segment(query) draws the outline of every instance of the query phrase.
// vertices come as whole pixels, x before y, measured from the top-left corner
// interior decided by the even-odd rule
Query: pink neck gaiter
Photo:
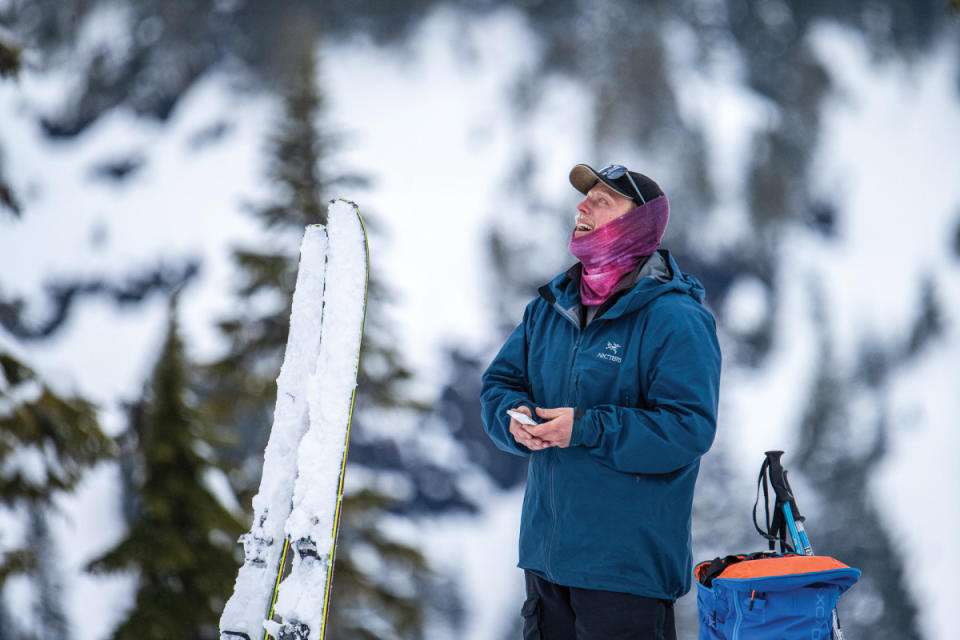
[[[582,304],[595,307],[605,302],[614,292],[620,280],[635,269],[643,260],[658,248],[669,219],[669,206],[666,196],[660,196],[628,212],[597,229],[578,238],[571,236],[569,250],[582,264],[582,275],[580,283],[580,295]]]

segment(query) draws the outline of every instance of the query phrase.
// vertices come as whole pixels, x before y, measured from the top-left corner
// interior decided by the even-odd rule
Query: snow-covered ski
[[[241,537],[246,557],[220,621],[221,640],[309,639],[324,639],[337,537],[339,530],[343,483],[366,302],[368,263],[364,224],[356,204],[341,199],[330,203],[327,228],[315,224],[307,228],[301,247],[300,265],[292,305],[290,331],[278,383],[278,394],[273,425],[266,449],[260,489],[253,502],[254,518],[251,531]],[[291,574],[281,581],[286,555],[293,550]]]

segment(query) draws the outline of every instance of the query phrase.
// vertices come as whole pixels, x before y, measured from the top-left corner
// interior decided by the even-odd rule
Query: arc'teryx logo
[[[622,362],[622,357],[617,355],[622,347],[622,345],[618,343],[608,341],[604,351],[599,352],[596,357],[599,359],[609,361],[618,364]]]

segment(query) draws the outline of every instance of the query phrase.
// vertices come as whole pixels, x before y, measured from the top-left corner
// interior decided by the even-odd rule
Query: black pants
[[[623,593],[560,586],[542,579],[529,571],[525,571],[527,599],[521,610],[524,619],[523,640],[676,640],[673,602]]]

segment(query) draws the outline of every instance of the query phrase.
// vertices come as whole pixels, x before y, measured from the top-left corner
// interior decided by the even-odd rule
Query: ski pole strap
[[[768,541],[770,550],[775,550],[776,543],[779,537],[776,532],[770,513],[769,502],[769,490],[767,480],[767,473],[768,463],[765,459],[758,478],[756,499],[753,509],[753,518],[755,527],[758,533]],[[758,520],[757,507],[759,506],[761,486],[763,491],[764,518],[762,527]]]

